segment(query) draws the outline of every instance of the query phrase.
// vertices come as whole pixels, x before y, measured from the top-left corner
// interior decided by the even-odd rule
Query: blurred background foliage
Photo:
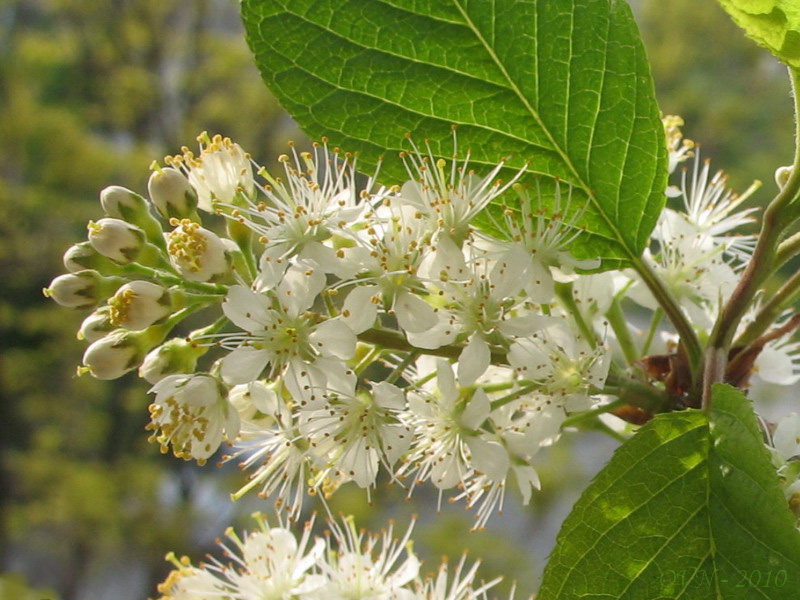
[[[115,183],[144,193],[149,161],[190,145],[201,130],[233,137],[261,163],[271,165],[288,138],[301,136],[261,84],[241,34],[234,0],[0,0],[0,411],[0,574],[0,600],[44,598],[72,600],[140,598],[155,594],[155,585],[169,568],[162,558],[168,549],[200,559],[230,523],[250,527],[246,515],[257,508],[269,512],[269,504],[249,499],[232,506],[227,495],[243,478],[235,469],[199,468],[159,454],[146,440],[147,390],[133,375],[110,383],[74,376],[84,346],[74,338],[83,315],[63,309],[42,297],[41,289],[62,270],[60,257],[68,246],[85,238],[86,220],[101,217],[98,190]],[[662,110],[684,116],[687,136],[703,143],[703,155],[731,172],[735,189],[743,189],[754,179],[764,179],[761,201],[771,195],[774,168],[791,162],[792,122],[787,79],[779,63],[744,39],[713,0],[633,1],[651,59]],[[530,594],[563,517],[590,476],[603,465],[615,444],[594,434],[575,441],[570,436],[547,453],[540,465],[544,489],[531,508],[519,509],[512,491],[506,513],[491,520],[488,532],[468,534],[470,515],[452,510],[437,518],[433,493],[405,503],[402,490],[381,487],[369,507],[362,492],[345,488],[335,498],[334,511],[355,512],[363,526],[378,530],[387,518],[396,518],[401,528],[413,511],[421,514],[415,537],[422,555],[457,557],[465,547],[483,558],[487,578],[502,573],[518,580],[518,598]]]

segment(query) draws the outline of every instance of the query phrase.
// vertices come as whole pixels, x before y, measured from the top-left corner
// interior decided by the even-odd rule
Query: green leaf
[[[579,257],[603,257],[606,267],[621,265],[640,255],[663,207],[666,172],[665,142],[648,63],[629,5],[622,0],[242,0],[242,12],[248,40],[267,86],[311,137],[326,136],[343,149],[358,152],[360,161],[369,165],[386,155],[382,173],[400,181],[406,174],[395,154],[410,149],[403,136],[410,131],[417,140],[428,139],[435,155],[448,156],[452,153],[451,125],[458,125],[458,147],[471,150],[474,168],[494,166],[503,157],[512,156],[504,176],[508,177],[527,161],[531,172],[539,174],[543,197],[552,199],[557,179],[572,186],[571,212],[586,206],[580,221],[588,233],[578,237],[574,250]]]
[[[566,600],[575,598],[704,600],[709,599],[796,599],[800,585],[800,538],[794,516],[789,510],[748,400],[735,388],[719,384],[714,387],[711,415],[693,409],[658,416],[623,445],[584,493],[565,522],[544,575],[538,600]]]
[[[718,0],[723,7],[750,38],[766,48],[781,61],[794,68],[800,68],[800,3],[796,0]]]

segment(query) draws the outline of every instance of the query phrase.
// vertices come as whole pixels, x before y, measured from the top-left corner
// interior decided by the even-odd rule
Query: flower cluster
[[[625,294],[645,307],[657,308],[649,290],[633,274],[580,274],[601,267],[599,259],[576,259],[570,252],[583,213],[565,183],[545,194],[535,182],[523,186],[524,169],[501,161],[483,177],[471,169],[469,153],[446,160],[408,140],[411,150],[401,155],[409,178],[388,188],[358,178],[353,158],[319,143],[309,153],[291,149],[279,159],[284,171],[279,177],[259,166],[232,140],[202,135],[198,155],[187,149],[152,167],[147,199],[123,187],[109,187],[100,194],[105,217],[89,224],[88,240],[69,249],[63,259],[69,273],[56,278],[45,293],[64,306],[93,309],[78,333],[89,342],[80,371],[108,380],[135,370],[152,385],[151,440],[182,458],[205,462],[227,442],[224,460],[236,459],[251,475],[235,498],[253,489],[298,518],[306,494],[327,496],[349,481],[369,492],[381,476],[412,490],[426,481],[477,508],[477,528],[503,503],[508,481],[516,483],[526,503],[539,482],[534,459],[541,448],[556,441],[570,413],[598,414],[621,389],[616,381],[636,367],[626,351],[627,367],[613,355],[625,338],[612,314]],[[749,219],[749,211],[733,212],[743,199],[726,191],[721,174],[708,181],[709,166],[700,167],[695,153],[694,173],[683,178],[684,213],[667,209],[654,234],[649,258],[699,328],[729,287],[753,240],[730,233]],[[695,151],[671,121],[670,143],[675,166]],[[475,216],[489,206],[496,236],[475,229]]]
[[[485,600],[487,591],[499,581],[475,582],[479,562],[468,567],[464,555],[451,574],[448,562],[443,562],[434,576],[420,577],[420,562],[413,552],[413,543],[410,539],[413,523],[400,540],[394,538],[393,525],[377,536],[356,529],[351,517],[328,523],[329,533],[324,537],[312,537],[313,521],[307,522],[300,538],[283,525],[271,527],[261,515],[255,515],[260,528],[241,536],[231,529],[227,531],[228,542],[220,542],[226,562],[211,556],[209,563],[193,566],[187,557],[180,559],[170,554],[168,558],[176,567],[159,586],[160,600],[203,600],[207,598],[258,600],[265,598],[296,598],[302,600],[319,600],[331,598],[368,598],[379,600]]]

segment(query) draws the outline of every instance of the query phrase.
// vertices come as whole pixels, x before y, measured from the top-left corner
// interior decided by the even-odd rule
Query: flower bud
[[[129,222],[134,222],[137,215],[149,211],[145,199],[131,190],[120,186],[110,186],[103,189],[100,193],[100,198],[101,204],[107,216]]]
[[[110,323],[117,327],[121,327],[131,330],[141,330],[146,328],[169,315],[172,311],[172,304],[169,290],[160,285],[146,281],[137,281],[124,284],[108,302],[110,309]]]
[[[86,349],[82,360],[84,367],[93,377],[103,380],[109,380],[118,378],[137,367],[141,360],[144,353],[136,332],[119,329],[95,341]]]
[[[88,372],[96,378],[105,380],[118,378],[139,366],[145,356],[152,348],[161,343],[172,328],[173,324],[166,323],[155,325],[143,330],[135,331],[124,329],[118,329],[92,343],[85,352],[83,358],[83,367],[79,368],[79,373]]]
[[[775,180],[777,185],[779,189],[783,189],[786,184],[791,176],[794,167],[788,166],[783,166],[776,169],[775,174]]]
[[[90,308],[111,295],[124,283],[124,279],[115,277],[105,278],[95,271],[89,270],[79,271],[79,272],[60,275],[53,280],[48,288],[43,289],[44,296],[51,298],[62,306],[74,308]]]
[[[173,218],[171,222],[176,228],[166,235],[167,245],[170,261],[183,277],[192,281],[216,281],[227,275],[230,270],[225,244],[216,234],[187,219],[179,220]]]
[[[72,245],[65,253],[63,259],[64,266],[71,272],[75,272],[87,269],[93,269],[105,275],[120,273],[120,266],[97,252],[89,241]]]
[[[89,315],[82,323],[77,335],[78,339],[85,340],[89,342],[93,342],[105,336],[116,328],[110,321],[110,306],[102,306]]]
[[[110,217],[123,220],[142,229],[149,241],[158,245],[163,244],[163,230],[159,221],[151,214],[148,203],[143,197],[128,189],[120,186],[110,186],[101,191],[100,198],[105,213]]]
[[[153,205],[160,215],[166,218],[187,218],[194,214],[198,203],[197,194],[185,176],[179,171],[171,167],[154,170],[148,182],[148,192]]]
[[[153,385],[166,376],[183,373],[190,373],[195,370],[197,359],[206,352],[208,348],[189,341],[185,338],[173,338],[147,353],[139,369],[139,376]]]
[[[89,241],[96,251],[119,264],[127,264],[134,261],[142,249],[145,243],[145,236],[143,231],[139,228],[119,219],[111,218],[103,218],[96,222],[90,221],[88,225],[89,235]]]

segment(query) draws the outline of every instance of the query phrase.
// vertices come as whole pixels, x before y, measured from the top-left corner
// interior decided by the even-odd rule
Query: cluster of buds
[[[65,307],[94,308],[78,334],[90,342],[81,368],[99,378],[112,379],[134,369],[155,387],[149,429],[163,451],[203,463],[227,442],[225,460],[235,458],[253,473],[234,498],[254,489],[298,517],[306,494],[329,495],[347,481],[370,491],[381,473],[411,490],[426,481],[477,508],[478,528],[502,505],[508,480],[516,482],[526,503],[540,482],[533,463],[540,448],[553,443],[576,412],[594,417],[619,401],[621,377],[631,374],[633,350],[616,317],[623,294],[649,307],[651,299],[633,274],[580,274],[601,267],[597,259],[577,259],[570,252],[582,214],[567,185],[545,190],[521,184],[527,166],[511,167],[503,160],[482,177],[471,170],[469,153],[444,160],[409,139],[410,151],[402,154],[409,178],[389,187],[357,183],[354,161],[322,142],[310,152],[291,151],[279,159],[285,172],[279,177],[258,166],[231,140],[203,135],[199,155],[187,150],[154,166],[148,186],[149,201],[129,190],[112,186],[100,195],[106,217],[89,224],[89,240],[66,251],[65,264],[70,273],[56,278],[45,292]],[[720,180],[706,187],[707,167],[683,190],[688,214],[670,212],[654,235],[666,268],[686,254],[671,250],[667,232],[695,228],[691,242],[707,249],[709,266],[697,260],[676,282],[734,272],[710,268],[729,255],[738,260],[750,245],[725,233],[747,217],[732,214],[733,197],[720,191]],[[475,229],[474,218],[490,204],[497,236]],[[687,297],[686,311],[706,312],[719,295]],[[688,157],[692,145],[681,145],[673,132],[675,164]],[[181,321],[197,311],[205,326],[186,332]]]

